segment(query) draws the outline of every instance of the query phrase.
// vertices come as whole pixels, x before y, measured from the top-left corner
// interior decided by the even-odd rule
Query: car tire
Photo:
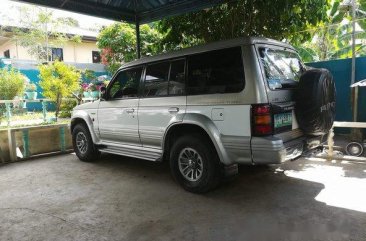
[[[100,157],[100,153],[94,144],[88,128],[87,128],[85,124],[77,124],[74,128],[72,132],[72,137],[73,147],[76,154],[78,158],[82,161],[86,162],[90,162],[94,161]]]
[[[296,102],[295,109],[296,118],[299,125],[305,134],[313,136],[319,136],[326,135],[332,127],[335,118],[336,98],[336,89],[332,74],[327,69],[311,69],[304,72],[300,78],[295,97]]]
[[[192,135],[190,136],[183,136],[177,139],[171,149],[170,156],[170,164],[171,172],[175,180],[187,191],[195,193],[205,193],[217,187],[220,182],[222,175],[222,169],[216,150],[207,138],[204,138],[198,135]]]

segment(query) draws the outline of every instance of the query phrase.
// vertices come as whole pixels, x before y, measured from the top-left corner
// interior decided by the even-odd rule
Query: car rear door
[[[260,59],[263,74],[269,103],[272,107],[273,119],[273,129],[275,134],[290,132],[301,134],[296,118],[295,111],[295,102],[294,97],[297,85],[304,68],[302,63],[298,55],[294,49],[282,46],[272,45],[266,45],[257,45],[258,55]],[[297,134],[292,136],[296,138]]]
[[[139,132],[141,141],[143,146],[146,147],[161,149],[162,145],[162,141],[167,128],[171,123],[182,121],[186,110],[185,79],[185,58],[169,60],[146,65],[143,89],[140,100],[138,112],[139,124]]]

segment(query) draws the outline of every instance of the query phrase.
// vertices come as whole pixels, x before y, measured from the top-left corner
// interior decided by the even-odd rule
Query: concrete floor
[[[245,240],[366,240],[366,163],[326,162],[316,159],[301,159],[278,166],[264,167],[241,167],[239,176],[234,180],[205,195],[197,195],[189,193],[180,188],[171,178],[168,165],[115,156],[106,156],[96,163],[85,163],[78,161],[74,154],[64,155],[37,159],[0,166],[0,240],[79,240]]]

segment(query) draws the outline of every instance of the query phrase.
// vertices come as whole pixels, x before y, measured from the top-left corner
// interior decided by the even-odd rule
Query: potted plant
[[[27,99],[33,100],[37,99],[37,93],[36,89],[37,89],[36,85],[32,83],[30,83],[26,85],[25,93],[27,97]]]
[[[88,87],[89,91],[90,91],[90,95],[91,97],[97,99],[95,98],[99,98],[99,93],[98,86],[96,84],[92,83],[90,83]]]
[[[82,82],[81,87],[83,91],[83,96],[86,98],[90,98],[91,96],[90,97],[90,92],[88,90],[89,85],[87,83],[83,83]]]

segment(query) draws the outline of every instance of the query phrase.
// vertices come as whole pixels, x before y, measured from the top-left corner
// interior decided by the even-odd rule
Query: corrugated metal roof
[[[35,4],[48,7],[81,13],[85,14],[119,21],[122,20],[133,23],[137,22],[141,23],[145,23],[171,16],[204,9],[223,2],[223,0],[51,0],[15,0],[15,1]]]

